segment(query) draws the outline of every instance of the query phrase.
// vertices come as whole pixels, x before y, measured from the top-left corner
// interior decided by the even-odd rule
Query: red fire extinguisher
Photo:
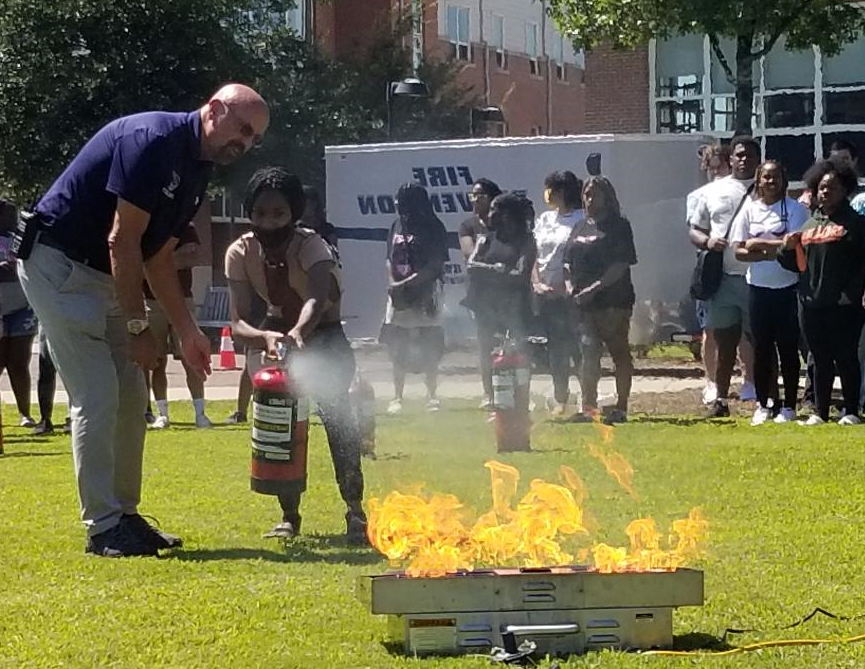
[[[287,366],[282,359],[279,364],[263,368],[253,376],[252,421],[252,432],[251,489],[259,493],[273,495],[288,493],[302,493],[306,488],[309,402],[307,398],[299,396],[287,370]]]
[[[506,337],[502,346],[492,352],[494,427],[498,452],[530,451],[530,416],[529,409],[530,369],[529,360],[512,339]]]
[[[376,428],[375,405],[375,391],[370,383],[357,373],[348,392],[352,408],[361,436],[362,455],[375,460],[375,434]]]

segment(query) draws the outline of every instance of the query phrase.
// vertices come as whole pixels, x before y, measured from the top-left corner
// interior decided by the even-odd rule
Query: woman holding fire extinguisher
[[[347,506],[345,517],[349,544],[366,545],[366,517],[362,508],[363,478],[361,468],[361,440],[349,399],[349,390],[355,371],[355,358],[341,326],[340,307],[342,290],[339,267],[333,248],[316,233],[295,225],[304,210],[304,196],[299,179],[281,168],[271,167],[257,171],[248,183],[245,204],[254,229],[231,244],[226,254],[226,276],[228,280],[233,333],[241,343],[249,347],[248,356],[249,373],[254,376],[263,366],[262,353],[273,359],[279,358],[282,343],[289,346],[291,383],[317,403],[328,439],[340,492]],[[295,480],[281,487],[273,481],[262,492],[277,495],[283,512],[283,520],[268,536],[291,538],[301,530],[300,502],[305,483],[305,470],[300,487]],[[267,304],[267,318],[258,328],[248,321],[256,292]]]

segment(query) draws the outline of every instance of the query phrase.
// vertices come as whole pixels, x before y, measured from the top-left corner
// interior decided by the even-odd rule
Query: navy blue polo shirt
[[[141,241],[142,256],[147,259],[157,253],[171,237],[177,237],[193,217],[205,196],[212,164],[200,159],[201,121],[199,111],[188,113],[147,112],[120,118],[106,125],[91,138],[39,202],[36,209],[49,229],[47,234],[66,249],[86,258],[89,265],[104,272],[111,272],[107,238],[112,228],[118,196],[150,214],[150,220]]]

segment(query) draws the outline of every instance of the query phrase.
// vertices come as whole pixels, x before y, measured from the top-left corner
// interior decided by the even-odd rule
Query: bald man
[[[201,109],[188,113],[148,112],[120,118],[103,127],[86,144],[34,209],[39,233],[31,252],[20,254],[19,267],[22,286],[45,331],[52,357],[70,395],[73,451],[82,518],[87,530],[86,552],[104,557],[153,556],[161,549],[181,546],[180,538],[154,529],[139,513],[147,393],[142,371],[154,368],[160,349],[148,325],[141,285],[146,278],[180,340],[182,353],[190,369],[205,378],[210,371],[210,344],[187,309],[172,255],[180,235],[204,200],[213,163],[230,165],[259,142],[269,123],[268,104],[248,86],[233,84],[221,88]]]

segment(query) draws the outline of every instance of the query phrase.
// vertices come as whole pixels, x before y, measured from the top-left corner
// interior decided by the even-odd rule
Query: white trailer
[[[343,310],[348,335],[353,338],[375,338],[379,332],[385,309],[387,284],[385,271],[386,235],[396,216],[394,196],[400,184],[416,180],[428,189],[433,205],[448,231],[451,243],[450,261],[446,267],[445,323],[449,341],[459,341],[475,334],[468,313],[459,303],[464,295],[465,269],[456,238],[460,223],[472,214],[468,196],[473,180],[482,176],[496,181],[504,191],[521,191],[532,200],[539,214],[545,207],[542,194],[544,177],[552,171],[569,169],[585,180],[587,157],[594,152],[602,155],[602,172],[616,186],[623,212],[632,223],[639,262],[632,272],[639,303],[677,303],[687,297],[688,283],[696,252],[688,241],[683,202],[687,193],[702,184],[697,151],[709,138],[695,135],[598,135],[588,136],[467,139],[427,142],[334,146],[326,148],[328,219],[339,229],[345,291]],[[652,328],[635,318],[632,341],[646,344]]]

